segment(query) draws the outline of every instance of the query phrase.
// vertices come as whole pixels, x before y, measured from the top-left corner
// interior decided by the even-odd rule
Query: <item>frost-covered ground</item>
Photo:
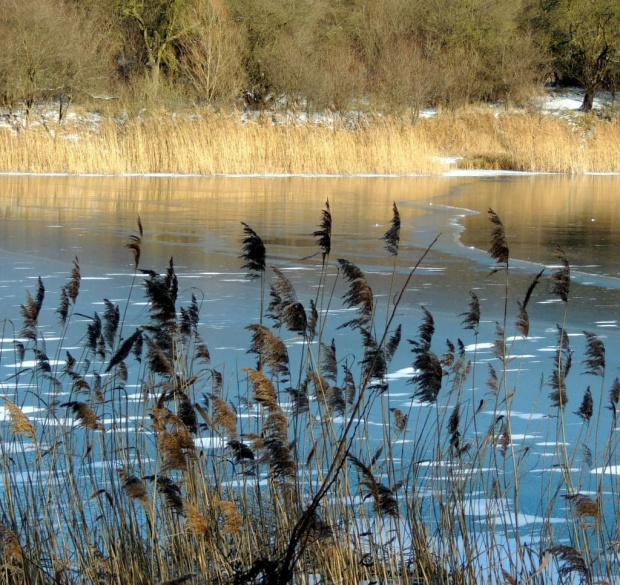
[[[344,113],[332,111],[308,111],[301,107],[290,108],[285,101],[277,102],[273,109],[261,111],[247,110],[240,112],[241,119],[248,121],[260,117],[270,116],[274,124],[292,123],[324,125],[330,126],[337,122],[353,126],[365,115],[355,111]],[[28,119],[24,108],[19,108],[12,110],[0,109],[0,127],[17,133],[29,126],[43,126],[53,135],[60,109],[57,103],[49,103],[34,107]],[[559,115],[574,115],[580,113],[584,92],[578,88],[558,88],[548,87],[545,93],[532,101],[531,107],[544,113]],[[103,119],[102,115],[76,106],[68,109],[64,122],[67,127],[86,128],[96,130]],[[599,92],[596,97],[593,108],[595,112],[600,112],[618,103],[609,92]],[[429,118],[438,115],[437,109],[427,108],[420,111],[420,117]],[[505,105],[499,103],[488,106],[496,111],[506,111]],[[124,122],[126,118],[119,115],[119,123]]]

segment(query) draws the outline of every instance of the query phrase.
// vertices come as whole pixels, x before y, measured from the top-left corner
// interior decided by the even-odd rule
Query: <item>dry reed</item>
[[[240,115],[221,115],[210,113],[130,119],[122,124],[112,119],[104,119],[97,128],[55,126],[52,133],[34,125],[17,134],[7,130],[0,131],[0,171],[114,174],[142,173],[217,174],[435,174],[447,169],[440,157],[462,157],[461,166],[572,173],[620,171],[620,122],[587,117],[571,120],[530,112],[496,112],[471,109],[462,111],[441,113],[435,117],[414,122],[390,117],[365,116],[347,123],[338,120],[320,125],[273,119],[267,114],[245,122]]]
[[[436,355],[435,318],[423,306],[415,340],[410,340],[413,394],[422,404],[413,409],[385,407],[382,439],[364,429],[375,400],[388,398],[387,368],[401,340],[401,327],[379,318],[380,305],[361,268],[343,259],[333,263],[344,288],[343,305],[358,315],[343,325],[361,339],[362,360],[353,359],[343,350],[337,326],[325,328],[330,310],[317,313],[313,301],[304,302],[277,268],[267,317],[301,335],[305,352],[289,351],[275,331],[262,324],[246,327],[251,352],[259,355],[259,367],[238,370],[239,396],[228,396],[223,374],[193,356],[208,353],[198,330],[198,311],[192,294],[188,306],[177,311],[179,288],[172,261],[164,277],[149,272],[143,281],[150,304],[146,322],[128,337],[118,322],[118,309],[108,301],[103,321],[89,321],[82,354],[55,371],[37,322],[45,298],[42,282],[20,308],[27,335],[23,351],[38,358],[30,389],[36,397],[47,397],[47,383],[57,378],[58,398],[68,389],[85,400],[50,401],[49,415],[34,426],[14,402],[2,396],[11,424],[3,426],[0,444],[3,465],[0,534],[0,579],[8,583],[161,583],[204,582],[237,585],[272,585],[313,582],[465,583],[532,583],[605,582],[617,569],[618,499],[604,498],[603,477],[592,492],[587,473],[570,475],[571,466],[615,465],[615,429],[620,383],[616,378],[607,394],[612,413],[608,443],[590,449],[585,440],[575,441],[584,461],[574,462],[563,437],[567,384],[572,352],[564,326],[559,327],[556,355],[549,380],[551,409],[557,420],[553,469],[536,468],[548,485],[537,528],[519,526],[520,488],[531,459],[511,425],[511,396],[522,389],[506,385],[514,359],[504,326],[496,324],[495,365],[489,363],[489,390],[478,404],[467,396],[465,386],[475,370],[460,339]],[[603,379],[606,351],[601,337],[585,331],[584,373]],[[507,269],[510,255],[504,224],[495,212],[490,211],[491,258]],[[325,274],[331,242],[331,213],[328,206],[315,237],[324,260],[317,260],[322,286],[332,287]],[[537,274],[518,305],[516,330],[525,336],[529,331],[528,309],[544,275]],[[570,265],[560,250],[561,267],[549,277],[553,293],[569,303]],[[134,363],[146,390],[135,404],[117,395]],[[481,300],[471,292],[468,312],[458,316],[465,331],[477,336],[481,325]],[[588,389],[575,416],[586,437],[600,398]],[[398,251],[400,220],[394,205],[392,227],[382,242],[391,256]],[[129,245],[137,269],[142,242],[142,227]],[[312,319],[322,331],[335,333],[331,343],[313,339]],[[54,405],[72,412],[78,424],[55,419]],[[567,502],[565,525],[544,529]],[[8,449],[17,434],[32,439],[28,449]],[[142,334],[148,337],[145,364],[135,351]],[[473,494],[487,507],[481,516],[471,513]],[[482,409],[492,415],[486,431],[475,420]],[[521,529],[534,539],[509,546]],[[67,299],[77,304],[79,290],[66,287]],[[79,283],[78,261],[70,282]],[[297,384],[284,374],[301,372]],[[65,328],[72,314],[59,315]],[[389,308],[397,314],[399,296]],[[288,307],[297,307],[289,321]],[[249,286],[262,286],[262,277]]]

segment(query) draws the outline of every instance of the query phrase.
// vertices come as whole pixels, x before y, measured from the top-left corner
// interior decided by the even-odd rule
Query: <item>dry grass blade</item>
[[[558,245],[555,256],[560,262],[561,266],[551,274],[551,290],[552,294],[559,296],[564,303],[568,302],[570,287],[570,266],[567,258],[562,248]]]
[[[400,215],[395,201],[393,204],[393,214],[388,231],[383,235],[382,239],[385,243],[385,248],[391,255],[396,256],[398,253],[400,238],[400,232],[401,224]]]
[[[66,407],[71,409],[79,423],[79,426],[94,430],[103,430],[104,428],[102,424],[98,419],[95,413],[89,405],[83,402],[75,401],[69,401],[71,402],[64,403],[59,406]]]
[[[36,432],[35,428],[29,419],[17,405],[7,398],[1,395],[0,398],[5,401],[5,406],[9,414],[11,422],[10,431],[14,434],[22,434],[36,441]]]
[[[509,257],[509,249],[507,243],[505,229],[503,224],[496,212],[489,208],[488,212],[490,221],[493,225],[490,248],[488,252],[491,258],[495,259],[498,264],[502,264],[508,267]]]
[[[255,279],[261,277],[265,270],[266,266],[266,251],[262,238],[247,224],[242,222],[243,230],[245,236],[242,241],[242,248],[243,252],[240,257],[245,261],[241,268],[249,270],[247,276],[251,279]]]
[[[584,335],[586,339],[586,347],[585,354],[586,358],[583,362],[586,369],[585,373],[597,376],[603,377],[605,372],[606,357],[605,354],[605,346],[603,342],[595,333],[584,331]]]
[[[253,332],[251,346],[247,353],[255,353],[259,355],[263,363],[270,368],[273,375],[288,375],[289,371],[288,366],[288,353],[285,345],[281,338],[271,331],[268,327],[258,324],[246,325],[246,329]]]
[[[160,582],[156,585],[182,585],[182,584],[187,582],[195,577],[195,574],[184,574],[186,575],[169,580]]]

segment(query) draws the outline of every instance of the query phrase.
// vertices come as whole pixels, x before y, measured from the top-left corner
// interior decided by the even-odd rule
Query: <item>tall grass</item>
[[[331,211],[327,202],[316,231],[319,282],[311,297],[298,292],[282,270],[268,270],[264,240],[250,225],[239,226],[241,261],[263,296],[256,321],[248,324],[254,361],[227,376],[213,362],[200,319],[200,301],[191,293],[184,297],[172,258],[160,274],[140,267],[144,243],[142,223],[126,244],[149,306],[146,322],[128,326],[125,307],[105,300],[103,314],[85,315],[80,305],[81,267],[76,259],[57,306],[59,341],[55,346],[44,338],[39,319],[47,298],[42,279],[21,305],[21,320],[4,321],[4,359],[12,352],[18,370],[3,382],[4,424],[1,429],[0,568],[2,583],[56,584],[299,583],[613,583],[618,570],[619,505],[616,482],[609,480],[618,444],[615,430],[620,382],[606,382],[603,340],[586,333],[585,372],[602,380],[596,400],[588,387],[577,413],[582,425],[574,446],[566,441],[566,382],[573,358],[566,329],[570,305],[570,264],[563,254],[549,278],[565,309],[565,320],[558,328],[557,354],[548,378],[554,423],[545,427],[556,447],[551,465],[539,468],[541,495],[535,528],[523,525],[520,515],[523,481],[536,462],[512,439],[513,396],[524,391],[514,373],[516,360],[529,335],[528,306],[545,274],[538,274],[525,292],[511,290],[507,231],[498,215],[490,211],[490,256],[496,261],[505,313],[495,327],[494,360],[481,365],[460,340],[437,343],[435,317],[423,307],[416,328],[398,322],[400,304],[428,250],[415,260],[407,276],[394,272],[389,304],[382,307],[363,269],[345,259],[331,260]],[[409,339],[413,369],[409,410],[389,406],[389,367],[405,336]],[[481,302],[473,292],[458,335],[479,337]],[[390,228],[383,239],[396,267],[399,262],[399,213],[394,204]],[[353,349],[327,339],[333,324],[357,341]],[[334,290],[341,290],[346,319],[337,315]],[[483,367],[488,374],[484,392],[472,375]],[[368,421],[380,410],[381,431],[374,435]],[[69,339],[85,327],[80,348],[69,348]],[[511,325],[515,293],[519,293],[516,323]],[[599,415],[606,406],[612,409],[611,424]],[[298,344],[283,342],[292,335]]]
[[[173,116],[167,115],[133,118],[123,122],[108,118],[95,125],[47,123],[45,127],[32,125],[16,134],[8,129],[0,131],[0,171],[124,174],[128,173],[239,174],[287,173],[304,174],[432,174],[447,170],[440,157],[462,157],[460,165],[466,167],[573,173],[620,171],[620,123],[590,116],[568,120],[536,113],[500,113],[467,109],[416,121],[389,117],[363,116],[319,123],[302,123],[266,113],[245,122],[241,116],[209,113]]]

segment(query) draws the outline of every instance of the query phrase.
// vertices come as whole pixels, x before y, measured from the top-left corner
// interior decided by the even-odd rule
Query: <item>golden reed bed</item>
[[[460,157],[456,164],[465,168],[509,169],[523,171],[573,173],[598,172],[620,172],[620,121],[584,116],[568,120],[538,113],[495,113],[491,111],[470,110],[456,113],[451,112],[415,122],[391,117],[357,117],[354,123],[314,124],[290,122],[275,123],[272,114],[264,114],[252,121],[242,121],[239,116],[208,115],[151,117],[144,120],[132,119],[123,124],[107,119],[92,128],[82,124],[34,126],[16,133],[8,129],[0,129],[0,171],[123,174],[127,173],[238,174],[286,173],[297,174],[436,174],[447,170],[449,165],[443,157]]]

